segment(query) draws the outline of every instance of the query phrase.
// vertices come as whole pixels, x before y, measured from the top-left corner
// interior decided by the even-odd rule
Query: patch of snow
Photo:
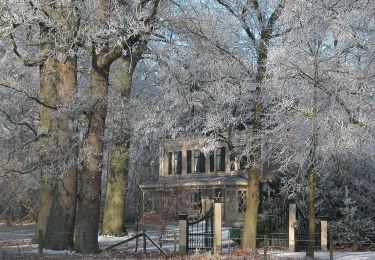
[[[333,255],[333,259],[340,260],[375,260],[375,252],[334,252]],[[305,259],[307,253],[303,252],[272,252],[270,253],[272,256],[281,257],[289,257],[297,259]],[[314,253],[315,259],[327,260],[330,259],[330,253],[326,251],[319,251]]]

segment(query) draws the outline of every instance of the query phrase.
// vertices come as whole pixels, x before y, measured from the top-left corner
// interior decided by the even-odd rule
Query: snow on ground
[[[0,260],[5,252],[7,257],[13,252],[19,254],[30,254],[37,255],[38,251],[38,245],[30,243],[33,232],[33,226],[24,226],[2,227],[0,225]],[[341,260],[375,260],[375,252],[334,252],[334,259]],[[167,227],[167,235],[163,240],[163,250],[171,253],[174,249],[173,236],[174,233],[178,239],[178,225],[171,225]],[[109,246],[124,241],[137,233],[133,231],[127,235],[122,237],[102,236],[98,237],[100,248],[103,250]],[[286,259],[305,259],[305,252],[297,252],[293,253],[278,251],[270,251],[268,254],[275,258]],[[43,255],[53,255],[66,256],[66,258],[77,257],[83,256],[72,251],[65,250],[61,251],[43,249]],[[233,241],[229,240],[229,228],[223,227],[222,237],[223,253],[228,253],[228,247],[232,250],[234,245]],[[135,241],[133,241],[114,248],[107,252],[112,252],[133,253],[135,250]],[[158,238],[159,232],[156,228],[145,227],[146,232],[156,243]],[[315,254],[316,259],[324,260],[329,259],[329,252],[318,251]],[[147,252],[156,252],[158,249],[147,240]],[[143,252],[143,239],[139,238],[138,251]],[[263,250],[258,250],[261,255]],[[176,245],[176,249],[178,252],[178,245]]]
[[[334,252],[333,257],[333,259],[342,260],[375,260],[375,252]],[[292,253],[286,252],[272,252],[271,254],[272,256],[283,257],[289,257],[295,259],[305,259],[306,252],[296,252]],[[315,258],[323,260],[330,259],[330,257],[329,252],[325,252],[319,251],[320,252],[315,252]]]

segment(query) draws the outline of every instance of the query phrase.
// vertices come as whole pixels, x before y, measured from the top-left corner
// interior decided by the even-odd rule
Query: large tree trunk
[[[39,173],[39,205],[34,237],[32,242],[35,243],[39,242],[40,237],[44,237],[51,208],[53,199],[54,185],[54,181],[51,177],[50,172],[51,172],[50,165],[52,153],[54,146],[53,142],[51,141],[54,129],[54,119],[56,111],[51,108],[56,106],[57,63],[56,57],[48,57],[46,61],[40,66],[40,75],[39,98],[43,105],[40,105],[39,114],[39,118],[40,122],[38,131],[41,136],[39,151],[39,160],[40,164]],[[49,37],[48,36],[48,29],[41,25],[40,30],[41,45],[40,48],[41,53],[45,54],[52,50],[53,46]],[[41,230],[42,234],[39,233]]]
[[[309,213],[308,224],[309,222],[308,229],[308,246],[306,254],[308,257],[312,258],[314,257],[315,239],[315,202],[314,181],[314,169],[312,165],[313,164],[311,164],[308,169],[308,178],[309,198]]]
[[[124,234],[124,217],[125,195],[126,180],[128,172],[128,159],[126,154],[128,149],[127,144],[117,145],[114,152],[112,153],[111,158],[110,166],[107,177],[107,184],[105,205],[102,232],[102,234],[111,235],[115,235],[119,236]]]
[[[111,156],[110,166],[107,177],[106,197],[102,230],[102,234],[113,235],[122,235],[125,231],[124,219],[125,209],[125,192],[127,183],[128,169],[128,160],[127,155],[129,139],[128,135],[125,132],[129,129],[123,129],[122,134],[125,136],[114,136],[114,150]],[[138,53],[132,57],[128,57],[124,59],[119,59],[117,65],[121,74],[111,72],[111,78],[117,88],[122,100],[127,98],[131,90],[133,73],[139,58],[140,53]]]
[[[314,78],[312,108],[312,133],[311,140],[310,149],[308,157],[308,164],[307,173],[308,177],[309,199],[309,216],[308,245],[306,255],[312,258],[314,257],[315,243],[315,180],[314,182],[315,169],[316,151],[318,139],[318,134],[319,130],[317,124],[317,114],[318,110],[317,99],[317,91],[319,84],[319,79],[318,70],[319,70],[317,58],[315,58]]]
[[[256,99],[254,103],[253,128],[254,138],[253,145],[255,146],[254,153],[252,156],[253,160],[251,169],[247,170],[248,183],[247,192],[247,206],[245,214],[243,239],[242,248],[245,249],[256,249],[256,239],[257,221],[258,209],[260,200],[259,195],[259,188],[261,180],[261,144],[259,139],[261,130],[261,118],[263,111],[261,99],[261,86],[265,77],[267,57],[268,51],[267,46],[270,38],[262,40],[258,50],[258,54],[257,65],[258,67],[256,79],[257,86],[256,87]]]
[[[93,54],[90,84],[90,89],[91,93],[90,98],[91,109],[87,113],[88,127],[86,135],[84,138],[83,149],[83,154],[82,171],[80,175],[80,189],[78,199],[78,206],[76,222],[75,249],[82,253],[95,253],[99,251],[98,240],[99,216],[100,206],[101,184],[102,163],[103,155],[103,142],[105,123],[107,112],[107,101],[109,65],[105,60],[105,54],[96,54],[94,49]]]
[[[83,154],[82,171],[80,177],[80,189],[78,199],[78,205],[76,221],[75,247],[78,251],[87,253],[99,251],[98,242],[99,215],[100,211],[101,180],[103,153],[103,142],[105,126],[105,122],[107,114],[107,97],[109,81],[109,75],[110,65],[122,55],[124,49],[120,46],[116,46],[110,52],[105,46],[97,55],[95,42],[92,47],[92,64],[90,84],[90,88],[91,96],[89,101],[91,105],[91,109],[87,113],[88,127],[83,146]],[[98,23],[104,23],[107,19],[107,13],[110,2],[106,0],[101,0],[97,6],[96,19]],[[123,45],[129,47],[133,46],[140,38],[141,34],[131,35]],[[146,19],[144,23],[148,24],[158,8],[159,0],[154,1],[150,19]]]
[[[75,131],[74,126],[74,119],[69,114],[69,105],[73,102],[77,88],[77,62],[75,57],[69,57],[64,61],[59,63],[59,77],[57,89],[59,102],[61,109],[58,116],[58,128],[57,132],[60,149],[59,153],[60,155],[59,161],[62,176],[62,180],[56,184],[53,204],[48,223],[47,230],[45,236],[45,248],[56,249],[71,249],[73,246],[74,230],[76,207],[77,181],[77,163],[76,165],[77,152],[76,143],[74,139]]]
[[[247,175],[248,179],[247,198],[246,207],[246,211],[244,223],[245,222],[243,235],[242,248],[251,249],[256,249],[256,233],[258,210],[260,200],[259,195],[259,187],[261,176],[261,172],[260,168],[252,168],[246,170]]]
[[[315,242],[315,180],[314,182],[315,168],[314,166],[316,150],[318,135],[318,130],[316,126],[315,122],[313,122],[313,129],[310,152],[309,151],[308,166],[307,172],[308,178],[309,200],[309,211],[308,224],[308,247],[306,253],[307,257],[314,258]],[[315,121],[315,117],[313,120]]]
[[[56,180],[53,204],[48,221],[44,244],[45,248],[58,249],[71,249],[73,245],[76,205],[77,183],[77,151],[75,139],[74,118],[70,110],[70,106],[74,101],[77,89],[77,58],[73,55],[66,56],[69,51],[67,48],[60,48],[59,46],[55,49],[59,56],[66,58],[58,63],[57,98],[58,112],[56,118],[56,137],[58,145],[56,154],[57,156],[59,178]],[[57,29],[56,35],[59,37],[59,29],[64,33],[69,32],[64,39],[66,43],[71,42],[70,46],[74,46],[74,39],[76,35],[78,23],[73,11],[73,6],[68,3],[62,3],[58,4],[54,4],[53,7],[57,14],[62,27]]]

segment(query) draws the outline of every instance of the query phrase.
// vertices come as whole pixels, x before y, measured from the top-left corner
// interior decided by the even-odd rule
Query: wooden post
[[[146,237],[145,230],[143,230],[143,254],[146,254]]]
[[[264,259],[267,259],[268,243],[268,240],[267,235],[264,235],[264,239],[263,243],[264,249]]]
[[[173,235],[173,246],[174,244],[173,254],[174,258],[176,255],[176,251],[177,241],[176,232],[174,232]]]
[[[214,236],[213,239],[213,254],[216,255],[217,251],[216,236]]]
[[[136,226],[136,234],[138,234],[139,230],[139,218],[137,215]],[[138,242],[139,240],[137,236],[136,241],[135,248],[135,252],[137,252],[138,248]]]
[[[221,253],[222,249],[222,209],[221,198],[214,198],[214,236],[216,239],[215,243],[214,243],[219,253]]]
[[[185,213],[180,213],[182,214],[178,214],[179,220],[179,252],[182,253],[187,253],[188,247],[187,249],[188,245],[187,243],[189,241],[187,240],[188,222],[187,217],[189,216]]]
[[[38,241],[38,254],[41,255],[43,254],[44,241],[43,238],[43,232],[40,228],[38,232],[39,233],[38,236],[39,234]]]
[[[228,232],[228,253],[230,253],[230,245],[231,247],[230,241],[231,243],[230,236],[230,229]]]
[[[295,252],[295,233],[296,215],[296,204],[294,203],[290,203],[289,206],[289,215],[288,236],[289,252]]]
[[[327,221],[321,221],[321,250],[322,250],[326,251],[327,249],[327,225],[328,227]]]
[[[330,260],[333,260],[333,243],[332,232],[330,232]]]
[[[83,232],[82,237],[82,242],[81,240],[82,244],[81,242],[82,248],[82,253],[85,254],[86,250],[86,234],[87,233]]]

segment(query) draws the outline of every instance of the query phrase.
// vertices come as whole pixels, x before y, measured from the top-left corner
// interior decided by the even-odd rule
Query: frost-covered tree
[[[315,194],[315,177],[319,175],[324,183],[326,167],[333,160],[340,160],[341,154],[348,154],[353,150],[364,149],[366,156],[374,158],[374,136],[373,127],[374,106],[373,72],[374,66],[371,56],[374,37],[368,37],[370,31],[373,31],[373,18],[371,14],[374,10],[371,4],[359,1],[319,1],[314,3],[307,1],[295,19],[295,23],[301,25],[290,32],[284,42],[276,42],[271,60],[266,98],[270,105],[269,121],[274,139],[269,147],[273,157],[280,163],[282,171],[288,174],[284,179],[287,189],[293,194],[300,192],[307,192],[306,204],[302,205],[308,210],[309,226],[309,241],[308,256],[313,257],[316,207],[316,198],[323,199],[324,193]],[[352,157],[353,164],[361,161],[361,157]]]
[[[56,248],[71,247],[73,239],[72,235],[75,213],[77,166],[78,161],[65,155],[76,154],[77,143],[73,141],[75,127],[74,122],[84,122],[79,127],[81,136],[80,167],[80,192],[78,198],[78,210],[76,218],[76,232],[75,247],[81,251],[98,251],[97,239],[100,189],[103,155],[103,143],[107,105],[110,65],[126,51],[130,52],[132,46],[151,30],[153,21],[159,1],[137,1],[125,3],[118,1],[64,1],[60,2],[35,0],[24,3],[13,1],[6,1],[4,14],[1,21],[3,26],[2,33],[11,37],[16,55],[27,65],[41,65],[39,98],[42,102],[40,110],[41,126],[45,128],[46,135],[51,136],[40,149],[43,160],[52,169],[48,174],[43,173],[42,180],[52,177],[45,190],[41,189],[41,204],[46,211],[38,219],[38,223],[43,223],[41,228],[46,234],[47,242],[55,239],[57,235],[66,236],[68,240],[62,239],[58,246],[46,246]],[[36,50],[27,56],[35,54],[35,59],[24,58],[18,50],[16,33],[23,33],[22,28],[29,28],[40,35],[36,39]],[[89,80],[83,78],[81,84],[89,87],[81,90],[76,96],[77,55],[84,55],[88,53],[91,57]],[[71,219],[68,230],[57,232],[55,228],[66,227],[61,224],[55,225],[60,215],[66,225],[66,219]],[[49,238],[46,230],[53,227],[54,235]],[[52,206],[56,215],[48,218]],[[63,210],[71,209],[67,218]],[[72,201],[66,200],[71,196]],[[81,248],[84,244],[88,248]],[[87,47],[88,52],[83,51]]]
[[[246,157],[250,159],[246,172],[248,179],[248,193],[243,248],[255,248],[256,225],[259,201],[259,187],[262,161],[261,148],[263,129],[262,122],[262,116],[265,112],[262,105],[262,90],[266,73],[269,47],[273,40],[287,32],[275,23],[282,14],[285,6],[285,1],[224,1],[218,0],[199,3],[175,3],[176,12],[170,12],[169,19],[173,21],[175,26],[171,26],[172,36],[175,51],[169,52],[171,61],[166,62],[170,67],[165,80],[169,85],[173,82],[174,88],[170,87],[164,110],[170,115],[165,121],[164,130],[172,136],[190,132],[207,134],[207,151],[214,148],[216,140],[227,142],[233,156],[239,147],[231,141],[235,131],[240,127],[247,128],[252,132],[248,137],[251,141],[243,143],[241,147]],[[179,17],[172,17],[178,11]],[[159,63],[163,57],[158,57]]]

